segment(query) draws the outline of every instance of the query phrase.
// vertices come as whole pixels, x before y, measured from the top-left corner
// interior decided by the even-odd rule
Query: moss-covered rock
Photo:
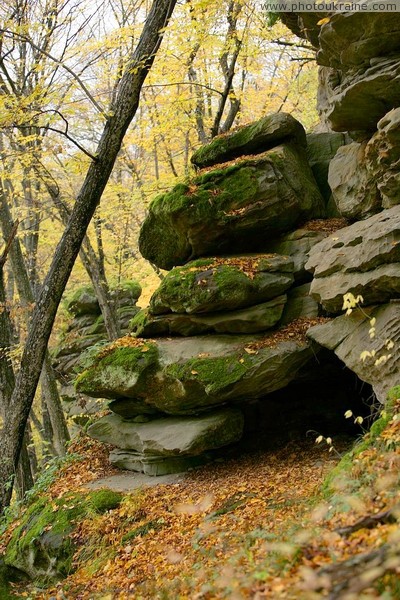
[[[57,580],[66,576],[71,572],[73,555],[75,547],[71,534],[79,520],[93,513],[101,513],[118,506],[122,499],[122,494],[109,490],[98,490],[88,494],[80,493],[72,493],[57,499],[50,499],[46,496],[41,496],[29,506],[20,518],[20,524],[14,531],[6,550],[4,558],[5,564],[24,573],[33,580],[40,578],[41,582]]]
[[[161,268],[169,269],[197,257],[217,254],[256,251],[263,248],[264,241],[294,227],[300,220],[324,215],[323,201],[303,151],[287,143],[255,157],[248,157],[199,175],[187,184],[179,184],[171,191],[156,198],[150,206],[149,213],[141,229],[139,244],[142,255]]]
[[[76,391],[95,397],[111,398],[126,397],[136,398],[142,412],[146,412],[146,403],[141,401],[148,396],[147,383],[153,374],[158,365],[158,352],[157,347],[154,343],[137,340],[127,337],[119,340],[115,343],[105,347],[99,354],[95,356],[90,367],[82,372],[76,379]]]
[[[160,339],[148,343],[155,346],[154,353],[158,358],[151,362],[150,368],[141,368],[143,357],[138,353],[130,353],[129,360],[113,368],[114,361],[118,362],[118,348],[111,347],[105,357],[97,359],[78,379],[78,389],[89,395],[116,398],[110,406],[113,411],[127,417],[146,412],[146,407],[170,414],[193,414],[208,407],[217,406],[232,400],[258,398],[285,386],[295,378],[300,368],[314,358],[314,352],[308,342],[279,339],[275,342],[267,336],[216,335],[188,338]],[[260,342],[260,348],[252,349],[255,342]],[[130,401],[132,405],[131,413],[129,407]]]
[[[182,267],[177,267],[167,274],[159,287],[151,297],[149,305],[149,313],[155,315],[170,313],[186,313],[190,314],[207,313],[219,311],[229,311],[267,301],[280,295],[288,289],[293,283],[293,262],[287,256],[271,255],[246,256],[222,259],[211,258],[193,261]]]
[[[140,312],[131,322],[132,331],[141,337],[152,337],[178,335],[187,336],[200,335],[208,333],[226,333],[239,334],[258,333],[274,327],[280,320],[287,298],[285,294],[267,302],[236,310],[224,312],[197,314],[178,313],[155,316],[148,313],[146,309]]]
[[[288,113],[274,113],[266,116],[259,120],[248,125],[243,126],[236,130],[216,137],[208,144],[203,146],[196,151],[191,159],[192,164],[199,168],[207,167],[232,160],[243,155],[258,154],[266,151],[281,143],[293,140],[301,146],[306,147],[306,136],[303,126]]]

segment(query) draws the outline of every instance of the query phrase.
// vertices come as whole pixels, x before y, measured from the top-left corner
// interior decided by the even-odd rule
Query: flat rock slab
[[[276,113],[264,117],[258,121],[241,127],[237,130],[214,138],[209,144],[203,146],[196,151],[191,159],[192,164],[199,168],[203,168],[233,160],[244,155],[257,154],[272,148],[284,142],[294,140],[301,146],[306,147],[306,135],[303,126],[288,113]]]
[[[361,380],[371,384],[379,401],[384,403],[390,389],[399,383],[400,379],[400,302],[393,302],[381,306],[369,307],[362,311],[358,309],[354,310],[350,316],[343,315],[323,324],[314,326],[308,330],[307,334],[310,339],[331,350],[338,356],[349,369],[356,373]],[[369,337],[370,326],[370,320],[373,316],[376,320],[376,334],[373,340]],[[374,356],[361,360],[361,352],[375,352]],[[394,345],[388,350],[386,340],[391,340]],[[376,363],[382,356],[386,356],[387,360]]]
[[[129,492],[136,489],[151,487],[159,485],[179,485],[184,479],[185,475],[181,473],[179,474],[174,474],[164,475],[156,477],[147,475],[143,473],[128,473],[122,473],[99,479],[91,482],[85,485],[85,488],[90,489],[101,489],[105,488],[120,492]]]
[[[145,310],[138,314],[131,322],[131,329],[138,337],[152,337],[182,335],[187,336],[201,335],[208,333],[226,333],[239,334],[258,333],[270,329],[279,322],[286,302],[286,295],[282,295],[270,301],[241,309],[231,311],[201,314],[168,314],[153,316]]]
[[[270,335],[262,336],[218,335],[168,339],[142,340],[128,337],[118,340],[103,351],[77,379],[77,390],[90,396],[114,399],[110,406],[112,411],[125,417],[130,417],[153,410],[171,414],[190,414],[237,399],[259,398],[286,385],[296,377],[298,371],[315,358],[310,342],[285,339],[270,343]]]
[[[149,213],[142,226],[139,241],[139,249],[144,257],[159,267],[167,270],[200,256],[209,256],[256,251],[262,249],[265,241],[293,228],[300,221],[324,216],[324,203],[306,158],[305,150],[286,143],[259,155],[236,160],[222,167],[200,174],[188,183],[179,184],[169,192],[156,198],[150,205]]]
[[[210,462],[211,455],[186,456],[170,457],[146,456],[132,451],[115,449],[111,452],[109,459],[111,464],[118,468],[139,472],[144,474],[145,476],[154,478],[158,481],[161,478],[169,475],[182,473]]]
[[[88,435],[104,443],[112,444],[123,450],[132,450],[142,455],[152,457],[156,456],[161,457],[194,456],[199,455],[208,450],[219,448],[237,441],[241,438],[243,430],[243,415],[239,409],[224,409],[199,416],[187,417],[169,417],[154,419],[144,423],[138,423],[126,421],[116,414],[111,414],[101,418],[88,428]]]
[[[264,302],[282,294],[293,284],[293,260],[285,256],[271,255],[247,255],[235,257],[200,259],[174,269],[168,273],[150,299],[149,308],[149,313],[155,315],[170,313],[185,313],[192,314],[207,313],[219,311],[230,311]]]
[[[369,218],[339,230],[312,248],[306,266],[314,275],[310,292],[311,296],[329,312],[334,313],[341,311],[343,303],[343,295],[349,292],[363,297],[364,305],[386,302],[391,299],[400,297],[400,206],[395,206]]]

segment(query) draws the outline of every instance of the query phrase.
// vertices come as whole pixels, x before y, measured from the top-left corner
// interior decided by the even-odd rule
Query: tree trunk
[[[110,295],[109,288],[105,276],[104,267],[101,260],[97,256],[90,242],[89,237],[85,235],[82,246],[80,250],[80,257],[92,283],[99,306],[103,317],[108,339],[111,341],[120,337],[121,333],[120,327],[114,303]],[[70,216],[70,212],[60,196],[57,186],[51,183],[40,165],[35,165],[35,171],[44,183],[49,194],[64,224],[67,225]]]
[[[78,254],[88,226],[108,181],[127,129],[137,110],[141,88],[150,69],[162,40],[163,32],[173,11],[176,0],[154,0],[135,51],[128,62],[125,72],[121,79],[116,99],[111,108],[96,154],[96,158],[90,165],[81,189],[77,197],[69,222],[59,243],[34,310],[20,367],[11,401],[12,409],[4,427],[4,434],[0,442],[0,515],[9,503],[11,496],[11,488],[6,482],[12,483],[21,450],[24,432],[40,375],[49,339],[59,303]]]

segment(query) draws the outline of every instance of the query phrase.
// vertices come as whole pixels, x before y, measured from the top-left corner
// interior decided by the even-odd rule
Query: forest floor
[[[125,492],[119,507],[102,515],[92,516],[79,523],[72,536],[77,549],[74,558],[74,572],[55,587],[44,591],[36,587],[16,588],[17,597],[53,600],[107,600],[144,599],[177,600],[246,599],[352,599],[383,598],[387,600],[400,598],[400,537],[396,510],[400,503],[400,400],[393,414],[381,417],[366,436],[360,438],[349,454],[344,444],[334,447],[335,442],[296,441],[276,451],[254,453],[212,464],[192,471],[174,482]],[[52,498],[59,498],[71,490],[84,489],[105,477],[113,479],[116,473],[108,464],[105,447],[83,436],[71,449],[82,458],[67,465],[46,492]]]

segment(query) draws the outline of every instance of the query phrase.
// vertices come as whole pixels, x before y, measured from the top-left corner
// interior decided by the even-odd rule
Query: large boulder
[[[377,307],[368,307],[362,310],[356,309],[349,315],[343,315],[323,324],[317,325],[309,329],[307,333],[308,337],[322,346],[334,351],[347,367],[356,374],[361,380],[371,384],[379,401],[384,403],[391,388],[399,383],[400,379],[400,303],[396,301]],[[376,331],[375,336],[371,339],[370,333],[372,317],[376,319],[375,327]],[[366,351],[371,354],[361,358]]]
[[[184,313],[164,314],[154,316],[146,310],[141,311],[131,322],[132,331],[139,337],[152,337],[176,335],[189,336],[211,333],[230,333],[235,334],[258,333],[274,327],[280,320],[286,301],[286,295],[282,295],[270,301],[233,311],[197,314]]]
[[[238,257],[200,259],[174,269],[168,273],[150,299],[149,310],[150,314],[157,315],[169,313],[205,313],[234,310],[269,300],[280,295],[288,289],[293,283],[293,261],[286,256],[274,255],[250,255]]]
[[[324,215],[323,201],[305,156],[305,151],[286,143],[255,157],[245,157],[220,168],[199,175],[188,184],[179,184],[171,191],[158,197],[151,203],[148,215],[140,232],[139,247],[143,256],[161,268],[168,269],[200,256],[234,254],[262,249],[267,240],[293,228],[299,221]]]
[[[329,105],[327,116],[333,131],[359,131],[374,132],[378,122],[386,113],[400,104],[400,61],[398,57],[376,59],[368,69],[351,70],[343,74],[337,86],[330,89]],[[353,107],[357,107],[356,112]]]
[[[400,14],[396,12],[358,12],[343,12],[331,15],[328,21],[320,27],[319,42],[320,49],[317,55],[318,64],[344,70],[361,66],[368,67],[372,62],[374,58],[390,56],[400,52]],[[367,4],[373,1],[367,0]],[[356,112],[360,112],[358,106]]]
[[[65,306],[68,312],[76,317],[81,317],[85,315],[100,315],[101,311],[93,286],[89,285],[85,285],[77,289],[66,299]],[[117,286],[111,289],[110,293],[117,307],[128,306],[134,306],[141,294],[142,289],[138,281],[123,281]]]
[[[400,297],[400,206],[396,206],[362,221],[358,222],[337,231],[311,249],[309,261],[306,266],[314,275],[310,292],[312,297],[331,313],[339,312],[342,307],[344,294],[350,292],[362,296],[366,305],[386,302],[391,299]]]
[[[149,409],[171,414],[193,414],[205,409],[239,399],[260,398],[273,391],[284,387],[295,378],[299,370],[315,358],[313,350],[305,338],[296,338],[292,332],[278,332],[278,334],[262,336],[240,336],[236,335],[202,336],[191,338],[162,339],[149,341],[130,338],[118,340],[96,358],[91,366],[77,378],[77,390],[90,396],[116,399],[109,405],[112,411],[125,417],[133,417]]]
[[[275,113],[264,117],[256,122],[243,126],[236,130],[216,137],[210,143],[199,148],[193,155],[191,159],[192,164],[199,168],[207,167],[230,161],[242,156],[261,153],[283,143],[294,141],[301,146],[306,147],[306,135],[303,126],[288,113]]]

